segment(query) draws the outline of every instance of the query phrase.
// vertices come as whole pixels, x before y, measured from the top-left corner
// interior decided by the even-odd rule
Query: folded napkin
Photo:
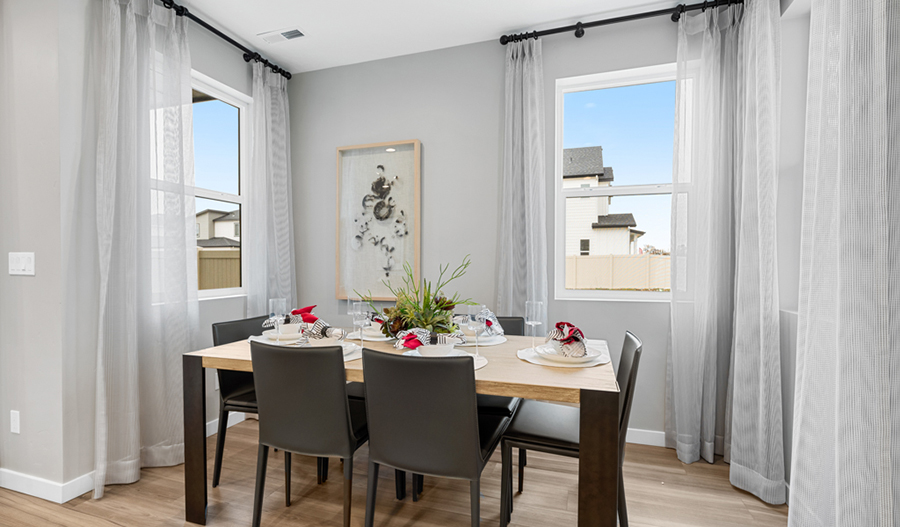
[[[558,322],[553,329],[551,329],[546,339],[546,342],[553,342],[557,348],[560,355],[567,357],[583,357],[587,352],[586,346],[584,342],[585,338],[581,330],[568,322]]]
[[[345,333],[342,329],[329,326],[328,324],[321,319],[310,313],[303,313],[299,315],[302,317],[303,322],[307,324],[306,332],[309,337],[314,339],[333,338],[341,339],[345,337]]]
[[[493,312],[486,308],[476,315],[476,320],[485,323],[485,334],[489,336],[501,336],[506,333]],[[460,326],[466,326],[468,319],[468,315],[458,315],[453,318],[454,323]]]
[[[384,322],[384,316],[376,312],[369,312],[367,317],[369,321],[378,323],[379,324],[383,324]]]
[[[305,313],[309,314],[317,306],[313,305],[314,306],[308,306],[304,308],[293,310],[290,315],[287,315],[283,317],[272,316],[262,323],[263,327],[268,328],[275,327],[275,323],[282,317],[282,324],[295,324],[303,322],[301,315]]]
[[[413,349],[423,345],[446,344],[462,344],[466,343],[466,338],[464,334],[460,332],[448,333],[437,333],[421,328],[413,328],[415,329],[406,330],[399,332],[397,336],[398,339],[393,346],[398,349],[406,348]]]

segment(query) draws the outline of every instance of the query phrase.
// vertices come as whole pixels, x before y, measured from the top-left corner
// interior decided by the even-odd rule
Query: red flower
[[[317,306],[315,305],[311,305],[313,306],[309,306],[302,308],[293,310],[291,313],[293,315],[307,314],[311,314],[313,309]]]

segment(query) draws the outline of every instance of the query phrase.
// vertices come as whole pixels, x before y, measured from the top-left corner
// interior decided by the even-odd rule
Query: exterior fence
[[[565,289],[647,290],[656,291],[668,291],[670,287],[670,255],[639,254],[633,255],[566,256]]]
[[[200,290],[211,289],[241,287],[241,252],[240,248],[214,249],[198,249],[197,253],[198,261],[198,285]]]

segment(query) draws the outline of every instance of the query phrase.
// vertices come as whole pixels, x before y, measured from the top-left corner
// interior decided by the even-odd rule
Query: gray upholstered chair
[[[363,349],[363,359],[367,396],[368,425],[370,434],[368,487],[365,526],[373,526],[379,467],[384,466],[417,474],[466,480],[470,482],[472,525],[479,526],[481,473],[510,419],[504,416],[482,415],[477,412],[473,359],[467,356],[431,358],[411,357]]]
[[[291,454],[296,453],[309,456],[342,458],[344,475],[344,527],[350,526],[353,454],[368,438],[365,404],[362,400],[348,398],[342,348],[337,346],[290,349],[258,342],[251,342],[251,356],[260,417],[258,466],[253,511],[253,526],[258,527],[260,523],[269,447],[277,448],[285,451],[285,504],[290,506]]]
[[[512,508],[512,448],[519,448],[521,452],[527,449],[573,457],[579,457],[580,427],[580,409],[573,407],[526,399],[520,406],[502,440],[502,444],[501,527],[505,527],[511,518]],[[642,342],[630,332],[626,333],[616,379],[620,387],[619,406],[619,447],[618,514],[620,527],[628,527],[622,470],[625,442],[642,348]],[[524,465],[520,454],[518,489],[520,493],[523,489]]]

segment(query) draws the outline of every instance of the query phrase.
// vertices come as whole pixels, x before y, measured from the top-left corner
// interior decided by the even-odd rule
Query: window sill
[[[618,302],[641,303],[665,303],[667,304],[671,302],[671,293],[657,293],[650,292],[646,293],[640,293],[619,295],[589,296],[555,295],[554,300],[559,301],[573,301],[580,302],[584,301],[591,302]]]
[[[248,293],[240,291],[233,292],[224,290],[221,291],[211,290],[206,294],[202,294],[205,292],[200,292],[197,299],[201,302],[212,300],[220,300],[234,298],[246,298]]]

